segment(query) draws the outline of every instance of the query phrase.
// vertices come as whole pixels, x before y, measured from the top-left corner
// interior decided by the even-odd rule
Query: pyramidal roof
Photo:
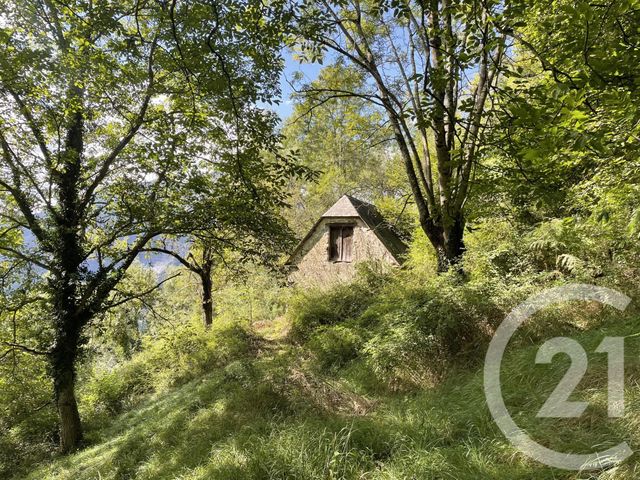
[[[348,195],[343,195],[339,200],[322,215],[323,218],[330,217],[358,217],[360,216],[357,210],[356,204],[362,204],[365,203]]]
[[[294,250],[287,263],[290,264],[293,259],[302,247],[312,235],[323,219],[328,218],[360,218],[375,234],[389,252],[399,263],[403,263],[403,256],[408,248],[373,205],[358,199],[349,195],[343,195],[336,203],[325,212]]]

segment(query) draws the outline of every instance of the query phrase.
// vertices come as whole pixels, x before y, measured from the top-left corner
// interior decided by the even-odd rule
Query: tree
[[[309,86],[303,92],[320,103],[335,98],[356,97],[369,101],[386,114],[401,156],[418,213],[421,227],[436,251],[439,272],[459,262],[464,251],[465,205],[469,193],[474,167],[480,157],[488,103],[507,49],[506,37],[496,26],[510,17],[510,7],[501,2],[427,1],[376,2],[314,0],[303,3],[298,12],[298,46],[307,61],[319,60],[326,51],[365,74],[368,82],[362,89],[316,88]]]
[[[301,93],[292,97],[294,109],[283,130],[289,147],[295,149],[301,161],[307,166],[319,172],[319,178],[313,182],[298,181],[291,187],[294,207],[287,212],[292,228],[299,233],[305,234],[316,219],[342,195],[348,193],[385,207],[385,218],[394,219],[395,226],[401,223],[404,230],[413,231],[413,218],[400,212],[414,211],[406,207],[410,197],[406,177],[397,156],[397,150],[392,148],[394,140],[383,113],[368,101],[358,98],[340,98],[321,104]],[[364,83],[363,74],[355,69],[341,64],[326,66],[310,86],[315,89],[357,89]]]
[[[528,233],[530,253],[540,260],[540,266],[569,271],[587,266],[592,275],[603,275],[621,265],[632,265],[637,262],[637,229],[640,207],[638,202],[640,109],[637,84],[640,77],[640,36],[637,30],[640,14],[637,5],[627,2],[526,2],[526,7],[513,16],[512,27],[498,26],[514,39],[513,55],[503,66],[501,79],[496,88],[490,129],[485,137],[485,158],[476,178],[474,206],[484,206],[486,216],[495,216],[497,203],[507,209],[512,228]]]
[[[181,266],[196,275],[200,284],[204,328],[210,328],[214,318],[214,292],[213,275],[215,270],[222,266],[237,276],[242,275],[243,264],[249,262],[275,268],[281,255],[293,246],[294,237],[285,220],[280,214],[281,205],[275,204],[273,209],[253,212],[246,206],[239,212],[226,211],[227,217],[224,228],[206,229],[194,231],[189,237],[176,238],[164,237],[146,247],[144,251],[167,255],[177,260]],[[207,214],[213,213],[208,209]]]
[[[213,292],[213,272],[216,265],[216,255],[224,253],[217,251],[213,243],[197,239],[186,254],[180,252],[179,245],[168,246],[165,240],[161,246],[153,247],[146,250],[161,253],[171,256],[178,260],[181,265],[198,277],[201,288],[201,292],[203,319],[204,328],[210,328],[213,322],[214,315]]]
[[[1,242],[0,253],[4,261],[29,264],[36,272],[48,314],[39,320],[50,332],[51,343],[37,344],[35,338],[13,347],[47,356],[60,423],[60,446],[65,453],[81,445],[82,431],[75,394],[75,367],[81,355],[87,326],[102,312],[125,299],[114,296],[117,285],[143,248],[159,234],[186,232],[211,221],[206,208],[217,199],[218,212],[241,204],[249,214],[283,202],[280,197],[268,194],[288,172],[287,159],[278,155],[279,136],[272,135],[276,120],[254,105],[276,96],[278,84],[281,5],[276,2],[266,6],[258,1],[216,2],[160,2],[142,1],[98,2],[20,1],[0,4],[0,215],[6,227],[2,236],[23,232],[26,238],[18,247]],[[272,160],[266,161],[258,152],[272,153]]]
[[[501,185],[524,215],[532,221],[575,214],[588,215],[594,211],[594,206],[611,190],[638,182],[638,153],[640,125],[640,113],[637,83],[640,76],[640,38],[636,26],[640,18],[640,11],[629,3],[609,2],[595,3],[580,1],[576,2],[532,2],[521,13],[510,34],[515,39],[517,56],[505,65],[502,82],[498,85],[493,119],[496,125],[487,137],[487,149],[497,161],[499,178],[490,179],[493,184]]]

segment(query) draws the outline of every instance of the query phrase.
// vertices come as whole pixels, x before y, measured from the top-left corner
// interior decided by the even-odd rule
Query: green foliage
[[[265,322],[270,321],[284,314],[290,293],[289,289],[283,286],[284,280],[279,273],[260,266],[250,264],[242,266],[247,270],[244,275],[238,275],[235,270],[228,270],[220,269],[215,279],[217,284],[214,301],[216,313],[216,318],[215,322],[224,324],[231,323],[238,323],[249,326],[256,322]]]
[[[126,410],[130,408],[151,393],[166,391],[168,388],[183,384],[206,373],[247,355],[254,347],[255,339],[245,330],[237,325],[219,326],[209,331],[204,331],[199,322],[195,321],[174,327],[168,325],[158,331],[156,335],[144,338],[142,351],[134,354],[130,361],[111,369],[89,372],[81,390],[81,404],[89,418],[108,417]]]
[[[300,290],[292,297],[287,314],[291,322],[290,337],[297,341],[306,339],[320,326],[334,325],[338,323],[356,319],[364,313],[374,299],[373,293],[378,290],[382,281],[364,273],[359,280],[349,284],[339,284],[327,289]]]
[[[579,220],[568,218],[542,222],[532,228],[515,229],[508,221],[487,220],[468,235],[468,250],[463,261],[468,277],[463,281],[457,274],[435,275],[433,261],[429,267],[423,248],[412,246],[406,269],[384,276],[376,275],[366,268],[354,283],[298,293],[289,306],[288,315],[292,323],[290,337],[312,353],[312,364],[321,370],[343,371],[369,368],[378,380],[394,390],[414,389],[441,381],[451,369],[476,363],[496,326],[516,304],[544,288],[569,281],[598,282],[610,285],[634,273],[607,260],[606,252],[616,234],[607,235],[589,218]],[[531,341],[552,333],[574,333],[588,325],[595,328],[598,309],[578,313],[573,305],[548,310],[522,328],[522,337]],[[625,291],[636,291],[635,287],[625,283]]]
[[[530,256],[525,238],[528,232],[523,228],[518,228],[507,219],[499,217],[476,221],[474,231],[467,236],[467,251],[464,258],[464,264],[472,276],[480,278],[502,278],[506,279],[517,277],[520,284],[526,274],[531,281],[535,278]]]
[[[531,287],[510,288],[496,277],[480,276],[466,283],[461,282],[456,274],[437,276],[432,271],[408,270],[376,278],[365,268],[354,283],[334,286],[328,289],[299,293],[292,301],[288,313],[292,323],[290,337],[310,350],[320,369],[345,367],[350,361],[360,358],[374,373],[378,379],[394,389],[410,388],[431,383],[442,376],[452,364],[473,363],[477,360],[477,354],[487,342],[489,333],[512,305],[528,291]]]
[[[241,304],[225,301],[225,321],[207,333],[201,326],[195,309],[178,308],[172,325],[154,319],[138,353],[107,370],[101,363],[81,373],[81,406],[88,421],[90,448],[66,459],[58,459],[30,473],[30,478],[91,479],[99,473],[104,478],[262,479],[273,478],[334,479],[427,477],[472,480],[479,478],[578,480],[574,474],[545,469],[519,456],[497,430],[484,406],[480,361],[490,333],[512,307],[532,293],[575,277],[571,272],[539,271],[530,238],[549,238],[575,252],[598,251],[597,242],[588,247],[590,219],[576,224],[542,226],[539,231],[512,232],[506,222],[488,222],[469,234],[469,249],[464,263],[470,277],[464,282],[455,274],[438,276],[421,262],[382,276],[364,265],[355,284],[295,294],[287,315],[294,326],[291,344],[287,338],[261,339],[237,324],[247,325]],[[583,448],[616,432],[634,440],[633,421],[621,420],[610,425],[589,421],[566,424],[567,435],[558,436],[557,428],[536,422],[533,416],[544,391],[555,388],[557,378],[533,362],[536,341],[569,332],[594,348],[601,334],[599,327],[614,325],[616,335],[633,335],[638,331],[637,311],[624,315],[581,304],[569,304],[542,312],[515,336],[503,372],[508,400],[538,439]],[[197,298],[186,277],[165,285],[166,295]],[[578,391],[597,408],[604,402],[590,382]],[[594,362],[595,380],[606,374],[606,361]],[[622,467],[616,480],[629,479],[636,465]],[[617,274],[608,271],[602,282],[617,281]],[[637,358],[628,364],[634,376],[638,370]],[[636,386],[628,385],[629,398],[637,396]],[[268,285],[259,274],[255,289]],[[637,287],[624,291],[637,297]],[[496,244],[495,253],[485,246]],[[232,284],[224,295],[232,296]],[[34,457],[47,455],[41,450]]]
[[[285,2],[229,1],[224,6],[207,2],[96,2],[73,1],[66,3],[24,0],[0,3],[0,197],[2,236],[10,239],[23,231],[28,240],[9,248],[0,243],[0,261],[20,270],[26,263],[36,274],[17,279],[21,288],[35,282],[47,314],[30,319],[42,330],[53,332],[53,338],[24,335],[28,343],[38,343],[38,350],[47,356],[60,413],[60,442],[63,453],[80,447],[83,431],[75,400],[76,374],[89,337],[89,326],[103,320],[105,324],[96,328],[126,356],[138,347],[136,312],[120,311],[126,318],[104,314],[132,299],[139,300],[150,291],[137,284],[120,283],[135,260],[156,237],[207,233],[219,243],[234,243],[251,236],[263,249],[256,256],[274,258],[276,244],[287,245],[288,229],[279,212],[287,205],[287,185],[292,176],[309,179],[309,170],[281,151],[277,115],[262,105],[278,102]],[[178,339],[185,355],[201,351],[201,343]],[[2,328],[2,345],[9,343]]]
[[[100,321],[91,326],[90,336],[92,340],[92,346],[98,347],[102,350],[112,350],[117,358],[130,358],[132,353],[140,349],[141,341],[141,336],[150,315],[149,306],[157,305],[161,302],[159,290],[153,291],[158,282],[157,275],[151,268],[147,268],[139,262],[135,262],[128,270],[121,283],[119,289],[120,293],[113,296],[115,302],[128,292],[135,296],[139,292],[152,292],[140,299],[133,299],[104,312]]]
[[[324,370],[339,368],[344,366],[350,361],[356,358],[362,342],[359,331],[355,328],[350,328],[344,325],[322,326],[314,332],[306,346],[314,354],[317,364]]]
[[[7,361],[0,363],[0,478],[8,478],[20,467],[27,463],[52,455],[57,434],[57,416],[53,406],[51,385],[47,375],[45,362],[40,358],[30,356],[23,353],[16,353],[14,357],[9,357]]]
[[[295,351],[286,356],[246,357],[231,362],[222,370],[214,369],[185,384],[152,397],[93,433],[89,449],[38,467],[20,478],[37,479],[78,480],[135,478],[139,480],[183,478],[187,480],[291,478],[309,480],[339,479],[452,478],[463,480],[491,479],[502,480],[576,480],[586,478],[584,473],[561,471],[537,465],[516,452],[495,426],[485,406],[481,367],[468,367],[454,371],[440,385],[408,395],[375,395],[368,398],[376,404],[372,411],[341,410],[364,400],[348,384],[337,382],[336,371],[328,379],[320,372],[305,372],[304,382],[297,383],[290,369],[282,369],[283,362],[295,369],[302,368],[294,362]],[[533,363],[537,347],[529,343],[511,351],[504,361],[504,390],[511,408],[518,413],[518,419],[539,441],[573,450],[587,448],[597,443],[623,437],[637,446],[637,411],[631,411],[628,417],[600,423],[598,413],[607,401],[592,386],[607,376],[607,363],[603,356],[593,361],[588,382],[575,393],[593,405],[585,421],[568,421],[560,434],[554,425],[534,419],[541,402],[556,385],[561,371],[549,372],[549,366]],[[640,325],[637,315],[611,318],[617,336],[635,335]],[[638,464],[634,459],[605,474],[607,480],[631,480],[638,473]],[[320,385],[338,400],[330,409],[319,409],[314,403],[319,393],[308,389],[313,385]],[[576,338],[591,350],[601,339],[601,331],[585,331]],[[627,368],[635,376],[640,370],[636,348],[629,352]],[[628,384],[626,394],[630,402],[638,401],[637,386]]]
[[[441,32],[437,26],[415,28],[411,22],[432,22],[423,10],[441,4],[382,2],[376,5],[309,2],[293,7],[315,36],[340,26],[324,7],[331,7],[355,42],[342,35],[325,37],[350,51],[357,45],[365,54],[358,66],[326,56],[332,62],[294,98],[294,118],[285,122],[286,147],[304,161],[282,153],[277,116],[256,106],[277,98],[283,23],[291,19],[284,2],[232,1],[219,9],[208,2],[162,3],[20,2],[0,6],[0,79],[3,94],[0,262],[0,476],[67,479],[382,479],[415,478],[576,480],[587,475],[547,469],[522,458],[496,429],[485,407],[480,362],[493,329],[520,300],[547,287],[577,281],[614,287],[637,299],[640,273],[639,48],[637,2],[536,1],[516,4],[455,2],[441,12],[457,31],[440,39],[452,47],[426,78],[416,57]],[[585,417],[558,426],[533,417],[542,400],[557,384],[562,369],[534,365],[537,342],[569,333],[593,351],[604,329],[634,339],[640,327],[634,303],[626,315],[591,304],[572,303],[543,310],[514,336],[503,366],[504,393],[519,422],[545,445],[586,451],[622,436],[638,449],[638,382],[627,384],[628,417],[605,422],[601,386],[607,373],[606,361],[589,358],[594,370],[575,394],[593,404]],[[408,239],[416,231],[407,263],[392,273],[363,265],[356,282],[319,290],[288,290],[273,273],[247,264],[247,258],[272,265],[291,240],[283,215],[298,234],[345,191],[371,199]],[[84,328],[77,371],[80,407],[87,421],[87,449],[67,458],[54,457],[57,431],[45,356],[38,351],[54,345],[49,296],[56,292],[55,273],[59,233],[71,229],[79,243],[80,269],[63,278],[79,279],[76,298],[97,299],[94,281],[104,272],[108,288],[92,312],[105,310]],[[134,262],[125,276],[118,266],[134,260],[133,239],[150,232],[185,247],[180,232],[195,226],[215,236],[215,327],[207,332],[200,326],[198,289],[193,277],[185,274],[151,293],[157,275]],[[430,219],[447,228],[455,209],[464,210],[464,275],[435,273],[436,259],[419,229],[405,174],[418,175],[412,198],[428,202]],[[62,203],[60,176],[77,168],[77,194],[88,201],[73,228],[56,229]],[[491,110],[479,109],[468,99],[481,82],[467,77],[483,60],[500,67],[495,88],[490,81]],[[445,86],[438,70],[456,71],[449,113],[428,91]],[[639,477],[638,461],[634,458],[597,478],[623,480]],[[83,152],[60,146],[80,111]],[[325,54],[310,38],[301,39],[301,56],[315,61]],[[411,151],[404,159],[388,140],[400,135]],[[633,380],[640,374],[635,345],[626,365]],[[188,260],[207,257],[200,242]],[[63,46],[52,34],[57,28],[69,42]],[[104,182],[91,186],[106,165]],[[400,133],[391,129],[388,118],[400,123]],[[116,146],[137,125],[122,149]],[[508,35],[506,51],[497,45]],[[57,9],[61,23],[49,14]]]
[[[508,198],[520,222],[538,222],[550,217],[565,217],[576,214],[590,215],[594,205],[613,191],[638,183],[638,90],[637,85],[640,74],[638,59],[638,11],[636,2],[605,2],[601,4],[582,1],[534,2],[520,11],[515,35],[518,55],[505,72],[499,90],[498,100],[493,121],[495,128],[488,130],[488,169],[481,173],[480,184],[487,180],[494,185],[489,189]]]
[[[455,276],[423,278],[417,283],[413,278],[400,276],[396,282],[392,282],[365,315],[378,319],[372,335],[363,348],[364,358],[380,378],[395,387],[425,384],[440,377],[452,362],[474,362],[478,352],[488,339],[487,334],[504,313],[496,302],[499,295],[495,285],[483,280],[462,285]]]
[[[318,172],[319,176],[314,182],[302,180],[294,182],[291,187],[293,208],[286,213],[294,230],[301,236],[312,226],[313,221],[325,211],[343,194],[348,193],[371,201],[381,208],[382,212],[404,232],[414,220],[411,207],[404,209],[408,195],[408,186],[402,164],[395,151],[388,148],[388,139],[391,133],[381,112],[363,98],[341,98],[328,102],[321,102],[316,98],[296,94],[293,98],[294,110],[283,130],[286,139],[286,146],[294,150],[305,165]],[[324,68],[310,86],[319,89],[366,90],[366,80],[358,70],[340,62]]]
[[[51,341],[51,331],[34,322],[34,318],[46,318],[47,312],[43,307],[40,290],[34,287],[36,273],[25,263],[17,265],[0,259],[0,347],[0,440],[0,478],[8,477],[21,466],[51,455],[53,451],[53,445],[57,438],[57,425],[51,385],[48,375],[46,356],[32,353],[38,352],[37,343]],[[0,237],[0,246],[11,247],[21,244],[23,238],[10,232],[5,238]]]

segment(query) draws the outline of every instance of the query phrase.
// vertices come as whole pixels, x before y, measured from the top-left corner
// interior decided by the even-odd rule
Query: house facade
[[[401,266],[407,247],[379,213],[374,206],[345,194],[327,211],[320,218],[292,253],[287,263],[291,268],[290,279],[296,284],[314,286],[328,285],[352,280],[356,273],[356,265],[364,261],[377,263],[381,266]]]

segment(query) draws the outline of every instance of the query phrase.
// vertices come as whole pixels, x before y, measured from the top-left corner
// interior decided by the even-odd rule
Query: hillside
[[[253,480],[405,480],[626,480],[640,478],[640,347],[640,1],[261,0],[14,0],[0,2],[0,480]]]
[[[147,479],[448,479],[465,480],[488,479],[617,479],[636,479],[640,469],[635,456],[621,466],[606,471],[577,473],[547,468],[523,456],[510,445],[492,421],[484,399],[482,369],[483,346],[451,361],[445,375],[416,375],[412,381],[383,382],[360,347],[354,353],[336,340],[321,343],[317,334],[338,328],[349,329],[352,335],[370,337],[394,327],[383,322],[390,312],[380,313],[382,298],[389,293],[384,288],[359,306],[328,327],[315,325],[312,313],[322,314],[322,302],[299,301],[287,317],[258,323],[250,332],[232,326],[202,334],[204,349],[226,348],[225,352],[194,361],[194,378],[144,396],[129,410],[114,416],[93,414],[84,451],[33,468],[25,477],[32,480]],[[558,382],[565,369],[533,362],[541,338],[560,331],[569,332],[591,353],[604,335],[633,336],[640,331],[640,316],[633,312],[623,317],[606,312],[605,320],[594,321],[603,314],[602,309],[572,305],[548,312],[512,344],[503,366],[505,399],[514,417],[539,443],[565,451],[588,452],[626,439],[633,448],[639,446],[640,353],[631,338],[627,343],[627,417],[611,421],[606,419],[605,356],[590,353],[589,372],[573,395],[590,402],[589,410],[579,420],[536,420],[535,413]],[[136,368],[136,358],[127,366],[98,382],[105,386],[118,377],[128,379]],[[156,369],[153,378],[186,368],[170,362]],[[411,367],[406,356],[404,371],[433,371]],[[336,299],[325,293],[321,297],[337,308]],[[382,319],[371,324],[372,311]],[[402,306],[396,302],[392,310],[397,314]],[[573,317],[572,323],[557,320]],[[350,338],[343,330],[342,340]]]

